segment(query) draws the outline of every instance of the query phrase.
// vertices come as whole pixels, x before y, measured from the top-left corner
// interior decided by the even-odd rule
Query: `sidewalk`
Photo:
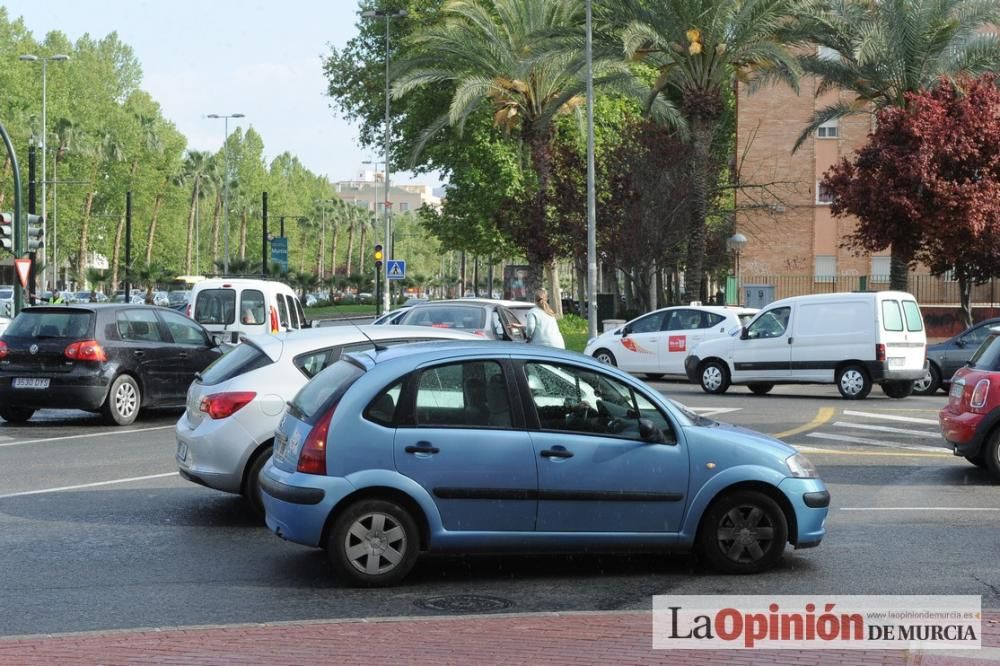
[[[756,664],[907,665],[1000,664],[1000,612],[984,613],[981,651],[907,653],[902,651],[693,651],[652,651],[651,646],[651,615],[649,611],[615,612],[548,613],[324,621],[137,630],[0,638],[0,665],[103,664],[111,666],[141,664],[213,665],[218,664],[272,664],[331,665],[432,664],[439,666],[543,664],[547,666],[586,664],[668,664],[675,666],[714,664],[745,666]]]

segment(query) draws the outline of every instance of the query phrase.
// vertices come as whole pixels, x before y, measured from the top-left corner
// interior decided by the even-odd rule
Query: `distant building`
[[[334,183],[337,194],[342,200],[380,215],[384,214],[385,200],[389,200],[391,213],[400,214],[415,211],[425,204],[438,209],[441,203],[440,197],[436,196],[430,185],[390,183],[389,197],[385,197],[384,184],[385,180],[383,172],[365,170],[358,173],[359,179]]]

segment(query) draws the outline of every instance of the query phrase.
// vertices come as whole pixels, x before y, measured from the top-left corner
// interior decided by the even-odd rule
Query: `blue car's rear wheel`
[[[338,573],[355,585],[369,587],[394,585],[407,575],[415,563],[419,548],[419,538],[417,528],[413,518],[406,510],[393,502],[381,500],[362,500],[348,507],[337,519],[327,541],[327,554]]]
[[[782,557],[787,540],[787,521],[781,508],[774,500],[762,493],[754,491],[737,491],[724,495],[713,503],[703,516],[699,531],[698,544],[700,551],[714,567],[726,573],[744,574],[762,572],[774,566]]]

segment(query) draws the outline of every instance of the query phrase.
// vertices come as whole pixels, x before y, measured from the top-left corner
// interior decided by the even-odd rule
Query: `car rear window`
[[[80,339],[92,336],[92,324],[94,313],[80,310],[73,311],[62,307],[57,310],[47,311],[22,311],[5,331],[5,337],[26,337]]]
[[[364,370],[354,363],[348,360],[341,360],[324,369],[304,386],[290,403],[290,409],[294,411],[298,417],[307,422],[318,414],[323,412],[324,407],[330,403],[339,399],[356,380],[364,374]]]
[[[272,363],[271,359],[258,347],[251,341],[245,341],[210,364],[201,374],[201,383],[205,385],[215,385],[241,375],[266,366]]]
[[[418,306],[409,312],[400,320],[400,324],[427,326],[442,328],[455,328],[467,330],[480,330],[484,329],[485,313],[485,308],[457,307]]]
[[[911,332],[923,331],[923,322],[918,304],[914,301],[904,300],[902,304],[907,330]]]
[[[903,331],[903,320],[900,311],[898,302],[894,300],[886,300],[882,302],[882,324],[885,331],[899,332]]]
[[[995,371],[1000,370],[1000,342],[998,342],[999,335],[995,333],[991,333],[982,344],[968,362],[968,365],[978,370],[991,371]]]
[[[197,294],[193,319],[202,324],[231,324],[235,321],[236,299],[236,292],[232,289],[218,289],[206,289]]]

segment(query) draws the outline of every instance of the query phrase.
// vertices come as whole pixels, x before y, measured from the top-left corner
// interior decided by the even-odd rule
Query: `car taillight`
[[[66,358],[73,360],[102,362],[108,359],[103,349],[96,340],[86,340],[72,343],[66,347],[64,354]]]
[[[883,344],[876,344],[875,349],[875,361],[886,361],[886,346]]]
[[[0,359],[5,358],[9,352],[7,344],[4,341],[0,340]]]
[[[483,337],[487,337],[486,331],[478,329],[470,331],[474,334]]]
[[[199,410],[205,413],[214,420],[226,418],[230,416],[241,409],[256,397],[256,392],[224,392],[206,396],[201,399],[199,406]]]
[[[275,333],[279,332],[279,324],[278,315],[276,310],[274,306],[270,306],[270,318],[271,332]]]
[[[326,475],[326,443],[331,421],[336,408],[336,403],[313,427],[306,438],[301,450],[297,467],[297,471],[311,474]]]
[[[189,302],[186,306],[185,311],[186,316],[190,319],[192,311],[192,307],[190,303]]]
[[[985,405],[990,386],[990,381],[984,378],[977,383],[970,399],[970,407],[977,409],[981,408]]]

